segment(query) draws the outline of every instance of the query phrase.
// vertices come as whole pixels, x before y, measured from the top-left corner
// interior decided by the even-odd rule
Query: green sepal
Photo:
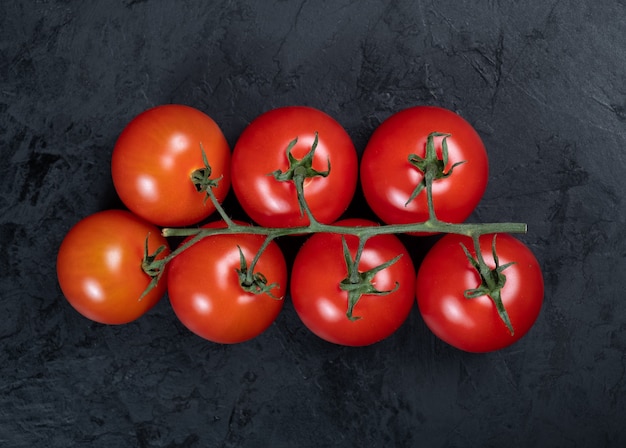
[[[348,247],[345,237],[342,236],[343,253],[348,272],[346,277],[339,284],[340,289],[348,292],[348,308],[345,316],[352,321],[361,319],[361,316],[353,316],[354,308],[363,294],[382,296],[390,294],[396,291],[400,287],[399,282],[395,282],[395,287],[391,290],[381,291],[375,288],[373,284],[373,279],[376,274],[397,262],[402,257],[402,253],[390,260],[367,271],[363,272],[358,272],[358,260],[353,260]]]
[[[437,180],[446,178],[450,176],[455,168],[466,161],[461,161],[454,164],[448,171],[444,171],[448,163],[448,148],[447,139],[451,134],[436,132],[431,132],[427,138],[425,156],[421,157],[415,154],[409,154],[408,158],[408,162],[420,171],[423,175],[422,179],[415,188],[405,204],[406,207],[420,193],[427,187],[428,183]],[[437,156],[434,141],[434,137],[443,137],[442,142],[442,157],[440,160]]]
[[[469,262],[479,275],[481,279],[481,284],[474,288],[466,290],[464,293],[465,299],[471,299],[486,295],[492,300],[501,319],[509,331],[512,336],[515,333],[507,311],[504,306],[501,295],[501,291],[506,282],[506,275],[502,272],[516,262],[512,262],[500,265],[496,250],[496,235],[494,235],[492,242],[492,255],[494,260],[495,268],[491,268],[484,262],[478,241],[478,237],[474,237],[476,257],[472,256],[468,249],[461,242],[461,246]]]
[[[267,284],[267,279],[264,274],[259,272],[255,273],[249,271],[247,261],[240,246],[237,246],[240,257],[240,268],[236,270],[239,280],[240,285],[245,292],[256,294],[266,294],[272,298],[278,300],[282,299],[282,297],[278,298],[270,291],[280,285],[276,283]]]
[[[200,144],[204,167],[193,171],[190,176],[191,181],[198,192],[200,193],[204,192],[205,194],[204,202],[210,199],[209,190],[218,186],[219,182],[224,176],[214,179],[210,178],[212,170],[207,158],[206,153],[202,144]]]
[[[320,171],[316,170],[312,167],[315,151],[318,145],[318,133],[315,131],[315,137],[310,150],[303,158],[298,160],[292,153],[292,149],[296,145],[298,138],[294,138],[289,144],[286,149],[289,166],[284,172],[279,169],[269,174],[273,176],[278,181],[292,181],[297,174],[301,175],[305,178],[310,178],[318,176],[325,177],[329,175],[331,167],[329,158],[327,161],[328,166],[326,171]]]
[[[154,253],[150,254],[149,249],[149,241],[150,233],[148,233],[145,240],[144,255],[141,266],[143,271],[151,278],[150,282],[139,298],[140,302],[154,287],[156,287],[164,272],[167,261],[165,258],[157,259],[160,254],[167,249],[165,245],[162,245],[157,248]]]

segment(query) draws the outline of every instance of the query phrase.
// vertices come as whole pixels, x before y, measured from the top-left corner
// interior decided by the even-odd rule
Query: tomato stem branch
[[[357,227],[329,224],[325,224],[315,221],[306,226],[282,228],[241,225],[234,223],[230,227],[224,228],[162,228],[162,235],[166,237],[205,236],[221,234],[248,234],[267,235],[276,238],[284,236],[318,233],[333,233],[366,237],[384,234],[413,233],[421,233],[430,232],[458,234],[468,236],[496,233],[527,233],[527,227],[526,223],[483,223],[479,224],[467,223],[448,223],[431,219],[421,223],[395,224],[366,227]]]
[[[310,225],[314,226],[319,223],[314,216],[305,198],[304,193],[304,181],[306,178],[304,174],[298,170],[294,176],[293,181],[296,187],[297,195],[300,208],[302,212],[306,214],[309,220]]]
[[[274,239],[271,235],[268,235],[264,240],[263,242],[252,261],[250,262],[249,271],[248,277],[251,279],[256,265],[264,251]]]
[[[216,210],[229,228],[235,225],[231,218],[228,215],[218,200],[214,193],[212,188],[208,188],[206,192],[209,198],[214,206]]]
[[[427,203],[429,214],[429,221],[436,222],[440,221],[436,218],[436,213],[434,205],[432,188],[434,179],[434,175],[431,170],[427,170],[425,174],[426,188],[427,199]]]
[[[358,266],[360,262],[364,248],[368,238],[368,236],[362,236],[360,237],[359,238],[359,242],[355,256],[354,261],[354,267],[356,268],[353,273],[351,281],[352,280],[356,280],[358,277]]]

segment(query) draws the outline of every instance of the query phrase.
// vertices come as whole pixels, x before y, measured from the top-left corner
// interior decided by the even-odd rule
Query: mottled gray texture
[[[378,1],[103,1],[5,1],[0,4],[0,233],[0,418],[0,445],[10,447],[350,447],[354,446],[497,447],[626,447],[626,304],[622,282],[626,269],[626,213],[623,207],[626,127],[626,6],[623,1]],[[416,308],[398,334],[370,348],[350,349],[325,344],[302,327],[289,301],[275,324],[254,342],[222,347],[194,337],[178,323],[166,300],[138,322],[114,328],[88,322],[67,305],[55,281],[55,254],[66,231],[81,217],[118,204],[109,173],[110,152],[121,129],[134,115],[151,106],[173,102],[187,104],[205,111],[219,123],[232,146],[247,122],[270,108],[292,104],[310,105],[326,111],[346,127],[360,152],[376,125],[395,111],[417,104],[435,104],[455,110],[476,126],[490,154],[491,176],[487,192],[472,221],[527,221],[530,232],[523,237],[545,267],[546,302],[535,328],[517,345],[492,355],[467,355],[438,342],[423,325]],[[358,199],[350,212],[357,217],[369,214]],[[407,238],[418,262],[424,245]],[[281,242],[289,254],[297,249]]]

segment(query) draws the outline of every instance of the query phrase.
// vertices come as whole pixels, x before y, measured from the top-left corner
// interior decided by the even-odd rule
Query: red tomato
[[[438,219],[450,223],[459,223],[466,220],[478,204],[486,188],[488,177],[488,159],[483,143],[471,125],[457,114],[442,108],[426,106],[416,106],[396,113],[386,120],[375,130],[364,151],[361,162],[360,175],[364,195],[368,204],[380,219],[389,224],[399,224],[423,222],[429,219],[426,190],[422,190],[414,199],[407,203],[415,189],[424,178],[424,174],[407,160],[410,153],[424,158],[428,134],[435,132],[450,134],[447,139],[448,151],[448,162],[444,169],[445,174],[457,163],[465,162],[454,167],[452,173],[447,177],[435,180],[432,188],[434,208]],[[442,160],[442,137],[435,137],[435,147],[438,157]]]
[[[278,170],[285,172],[290,165],[286,149],[294,139],[298,139],[291,152],[294,157],[300,159],[309,153],[318,132],[318,143],[313,159],[312,168],[320,172],[326,171],[330,161],[330,174],[325,177],[318,176],[305,180],[304,193],[308,205],[317,220],[324,223],[332,223],[347,209],[355,191],[358,174],[358,161],[356,151],[348,134],[333,118],[318,110],[307,107],[294,106],[275,109],[260,115],[245,128],[234,148],[232,158],[232,170],[233,190],[244,211],[257,223],[266,227],[291,227],[307,225],[309,221],[307,216],[301,216],[295,185],[293,181],[278,181],[270,174]]]
[[[148,110],[140,114],[129,123],[118,138],[112,156],[112,175],[114,186],[120,198],[129,210],[149,221],[160,226],[184,226],[194,224],[209,216],[215,208],[204,192],[198,192],[189,176],[196,170],[204,168],[202,146],[211,168],[210,179],[221,179],[213,191],[220,202],[225,198],[230,186],[230,148],[218,125],[208,116],[196,109],[181,105],[163,105]]]
[[[515,262],[501,272],[506,276],[505,286],[501,289],[501,298],[514,330],[513,336],[499,315],[492,300],[486,295],[468,299],[463,293],[481,285],[481,277],[470,263],[462,248],[461,242],[475,258],[472,238],[450,234],[441,238],[431,249],[423,260],[418,273],[416,287],[417,302],[425,323],[436,336],[453,346],[468,352],[489,352],[509,346],[526,334],[537,319],[543,301],[544,287],[542,273],[538,262],[527,246],[508,234],[497,234],[496,251],[500,266]],[[493,269],[495,265],[492,250],[493,235],[483,235],[480,239],[481,252],[487,265]]]
[[[207,236],[173,258],[168,269],[168,290],[171,306],[182,324],[195,334],[212,342],[227,344],[243,342],[259,335],[273,323],[283,306],[287,280],[286,262],[280,249],[275,242],[271,242],[258,261],[253,273],[261,273],[267,278],[267,285],[276,284],[270,291],[273,297],[266,293],[255,294],[242,289],[237,271],[240,267],[240,255],[238,247],[242,250],[248,266],[260,248],[265,237],[260,235],[244,234]],[[210,223],[207,227],[224,227],[224,222]]]
[[[82,315],[94,321],[106,324],[121,324],[130,322],[140,317],[154,306],[164,294],[166,289],[166,279],[162,277],[156,287],[139,300],[152,279],[142,270],[142,262],[144,258],[146,238],[149,234],[149,256],[161,246],[166,248],[157,258],[164,258],[169,252],[166,239],[160,235],[159,229],[126,211],[118,210],[109,210],[96,213],[78,222],[66,235],[60,247],[57,258],[57,275],[60,287],[69,303]]]
[[[349,275],[343,253],[342,234],[318,233],[311,236],[298,252],[293,265],[291,285],[291,295],[295,309],[305,326],[322,339],[337,344],[349,346],[363,346],[372,344],[389,336],[397,330],[407,318],[414,303],[415,270],[410,255],[399,239],[393,235],[378,235],[367,239],[358,268],[359,272],[366,272],[402,254],[394,264],[376,273],[373,279],[373,286],[380,291],[394,291],[386,295],[363,294],[355,305],[352,316],[360,318],[352,321],[346,315],[348,308],[348,292],[341,289],[340,283]],[[369,226],[377,224],[363,219],[351,219],[337,222],[338,225],[353,226]],[[358,246],[358,238],[347,234],[345,238],[353,260]]]

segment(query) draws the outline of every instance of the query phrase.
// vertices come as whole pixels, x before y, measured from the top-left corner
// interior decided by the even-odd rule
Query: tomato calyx
[[[204,167],[193,171],[190,176],[190,178],[196,189],[200,193],[205,193],[205,202],[210,199],[212,194],[213,194],[212,189],[217,187],[219,182],[223,176],[216,179],[211,179],[212,168],[209,163],[202,143],[200,145],[204,166]]]
[[[282,297],[277,297],[272,293],[272,289],[279,287],[278,283],[272,283],[268,285],[266,276],[259,272],[254,273],[254,267],[260,256],[264,250],[269,244],[271,238],[266,238],[265,242],[251,263],[249,268],[247,262],[247,261],[240,246],[237,246],[240,256],[240,268],[236,269],[239,279],[240,286],[245,292],[252,293],[257,295],[262,294],[266,294],[273,299],[281,301]]]
[[[516,262],[511,262],[500,266],[498,257],[496,251],[496,234],[494,234],[492,242],[492,254],[495,266],[494,268],[489,267],[486,263],[482,254],[479,243],[479,235],[473,236],[473,239],[476,257],[472,256],[468,249],[461,242],[461,246],[472,267],[477,271],[481,279],[480,285],[475,288],[466,290],[464,293],[465,298],[470,299],[486,295],[492,300],[501,319],[507,327],[511,335],[514,335],[514,330],[507,312],[502,301],[501,291],[506,282],[506,277],[502,272]]]
[[[301,216],[306,212],[311,222],[316,221],[309,209],[304,198],[304,181],[308,178],[319,177],[327,177],[330,173],[331,168],[330,159],[327,159],[327,170],[320,171],[313,168],[313,159],[318,143],[318,132],[315,132],[315,136],[310,151],[299,160],[292,154],[292,150],[298,141],[298,137],[294,138],[286,148],[286,152],[290,166],[284,171],[279,169],[267,174],[273,176],[276,180],[281,182],[290,181],[294,182],[297,192],[298,200]]]
[[[390,294],[396,291],[400,287],[399,282],[396,282],[393,289],[383,291],[376,289],[373,283],[373,279],[376,274],[392,265],[401,258],[401,254],[392,259],[365,272],[359,272],[358,267],[365,241],[365,238],[360,239],[359,244],[355,258],[353,259],[350,253],[345,237],[342,236],[343,253],[347,269],[347,276],[339,284],[340,289],[348,292],[348,308],[345,316],[353,322],[362,318],[359,316],[354,316],[354,309],[363,294],[381,296]]]
[[[165,270],[165,266],[167,262],[167,258],[158,258],[160,254],[164,252],[167,248],[163,245],[158,247],[152,254],[149,251],[148,245],[150,234],[147,234],[145,241],[144,255],[141,266],[143,271],[152,279],[146,289],[144,290],[139,298],[140,302],[154,287],[155,289]]]
[[[315,132],[315,136],[310,151],[301,158],[303,159],[298,159],[293,156],[292,151],[298,140],[298,137],[294,138],[289,144],[286,149],[289,165],[288,169],[283,172],[279,169],[271,173],[277,181],[293,181],[298,176],[302,176],[305,178],[310,178],[318,176],[327,177],[330,172],[330,159],[327,160],[328,167],[326,171],[321,171],[317,170],[312,167],[314,154],[318,145],[318,132]]]
[[[406,207],[412,200],[425,189],[427,190],[428,200],[431,219],[435,219],[434,212],[432,205],[432,193],[431,188],[434,181],[449,177],[452,173],[454,168],[466,162],[462,161],[453,164],[446,172],[445,169],[448,163],[448,147],[447,140],[452,134],[437,132],[432,132],[427,137],[425,156],[421,157],[416,154],[409,154],[407,161],[422,173],[423,177],[414,190],[405,204]],[[440,159],[437,155],[434,141],[435,137],[441,137],[442,156]]]

